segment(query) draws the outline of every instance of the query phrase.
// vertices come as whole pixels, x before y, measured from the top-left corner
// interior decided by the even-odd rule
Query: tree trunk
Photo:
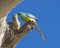
[[[34,22],[25,23],[21,28],[22,29],[18,30],[10,31],[6,29],[8,25],[7,24],[6,20],[8,12],[13,8],[20,2],[22,1],[20,0],[0,0],[0,48],[13,48],[22,37],[23,37],[29,32],[33,29],[34,23]]]
[[[2,47],[5,48],[13,48],[14,47],[15,48],[15,46],[20,39],[21,41],[22,37],[23,37],[29,32],[33,29],[34,25],[34,22],[30,22],[26,23],[22,26],[20,30],[16,30],[9,32],[6,31],[6,33],[10,34],[9,35],[4,34],[6,35],[4,36],[9,38],[5,38],[3,41]],[[10,35],[10,38],[9,36]]]
[[[0,0],[0,19],[5,16],[7,15],[7,12],[8,14],[11,10],[13,8],[19,3],[23,0]]]
[[[4,36],[6,29],[7,24],[6,21],[7,16],[8,12],[10,12],[12,8],[13,8],[20,2],[22,1],[20,0],[0,0],[0,46],[1,46],[2,40]],[[2,47],[0,47],[0,48],[1,48]]]

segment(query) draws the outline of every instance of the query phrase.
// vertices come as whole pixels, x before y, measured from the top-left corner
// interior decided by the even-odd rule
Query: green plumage
[[[33,15],[29,13],[27,13],[19,12],[18,15],[20,18],[20,19],[25,20],[27,18],[28,18],[36,20],[38,19]]]
[[[20,18],[22,20],[26,22],[33,21],[35,24],[34,25],[37,30],[40,34],[43,40],[45,41],[46,39],[44,35],[41,31],[36,22],[38,19],[33,15],[29,13],[27,13],[19,12],[18,15]]]

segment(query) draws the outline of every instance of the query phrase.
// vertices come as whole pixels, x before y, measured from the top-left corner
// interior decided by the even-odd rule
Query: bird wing
[[[27,16],[34,19],[39,19],[37,18],[33,15],[29,13],[26,13]]]
[[[44,35],[41,31],[37,24],[38,23],[35,23],[35,27],[40,34],[43,40],[46,41],[46,37]]]

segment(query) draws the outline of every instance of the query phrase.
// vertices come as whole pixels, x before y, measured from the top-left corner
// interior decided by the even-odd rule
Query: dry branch
[[[34,22],[28,22],[30,23],[25,23],[21,28],[20,30],[15,30],[12,32],[8,32],[8,34],[10,34],[10,37],[4,39],[7,39],[3,42],[2,47],[5,48],[13,48],[17,42],[21,39],[23,38],[21,37],[23,37],[29,32],[33,29],[34,25]],[[9,35],[6,35],[6,37],[9,36]],[[6,33],[7,33],[7,32],[6,31]],[[11,33],[12,33],[12,34],[11,35]]]

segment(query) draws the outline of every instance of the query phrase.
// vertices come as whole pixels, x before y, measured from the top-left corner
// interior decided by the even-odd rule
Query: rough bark
[[[29,32],[33,29],[34,25],[34,22],[28,22],[30,23],[25,23],[21,28],[20,30],[13,30],[10,32],[11,31],[6,31],[3,42],[2,47],[5,48],[13,48],[14,47],[15,48],[15,46],[20,39],[21,41],[22,37],[23,37]]]
[[[35,23],[31,22],[27,23],[22,26],[20,30],[15,30],[11,31],[6,29],[7,28],[7,24],[6,20],[7,16],[6,16],[10,10],[16,6],[20,1],[21,3],[21,0],[0,0],[0,37],[1,37],[1,33],[3,33],[2,44],[1,46],[3,47],[0,47],[1,48],[13,48],[19,40],[29,32],[32,30],[34,25],[33,24]],[[0,39],[1,41],[1,38]]]
[[[0,0],[0,19],[5,16],[6,16],[7,13],[19,3],[23,0]]]

